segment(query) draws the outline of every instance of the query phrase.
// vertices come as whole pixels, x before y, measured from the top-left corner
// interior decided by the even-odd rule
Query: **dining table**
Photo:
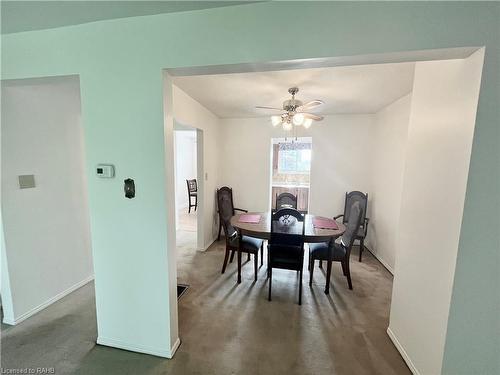
[[[265,240],[269,240],[271,235],[271,222],[272,212],[250,212],[235,215],[231,218],[230,223],[237,231],[240,238],[244,235]],[[335,221],[332,228],[328,225],[320,225],[322,223],[334,220],[311,214],[305,214],[304,225],[304,243],[317,243],[334,241],[344,233],[346,229],[345,224]],[[238,271],[237,282],[241,284],[241,250],[238,248],[237,264],[238,262]],[[327,267],[327,274],[326,276],[328,281],[325,288],[325,293],[329,294],[329,283],[331,272],[331,266],[332,262],[328,262]],[[291,225],[301,226],[303,224],[296,222]],[[289,232],[301,233],[301,230],[294,231]]]

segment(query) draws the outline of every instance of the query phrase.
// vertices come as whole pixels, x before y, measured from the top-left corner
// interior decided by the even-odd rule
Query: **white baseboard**
[[[394,275],[394,271],[392,267],[381,257],[377,254],[370,251],[375,258],[393,275]]]
[[[216,243],[217,237],[215,237],[209,242],[210,243],[202,248],[198,248],[197,251],[199,251],[203,252],[207,250],[211,245],[212,247],[212,245],[215,241]]]
[[[4,316],[3,323],[10,325],[15,325],[20,323],[25,320],[59,300],[76,290],[80,288],[88,283],[94,279],[94,275],[90,275],[90,276],[59,293],[55,296],[51,298],[37,306],[24,313],[17,318],[5,317]]]
[[[177,338],[172,347],[170,351],[170,355],[169,357],[171,360],[175,354],[181,343],[180,338]]]
[[[152,355],[165,358],[171,359],[180,345],[180,340],[178,337],[171,349],[161,349],[128,343],[123,341],[99,336],[97,339],[97,344],[112,347],[130,351]]]
[[[393,275],[394,275],[394,271],[392,267],[381,257],[378,254],[367,247],[365,245],[365,250],[368,250],[383,266]]]
[[[393,343],[399,352],[409,368],[411,372],[415,375],[420,375],[419,371],[417,369],[411,360],[409,356],[389,326],[387,329],[387,333]]]

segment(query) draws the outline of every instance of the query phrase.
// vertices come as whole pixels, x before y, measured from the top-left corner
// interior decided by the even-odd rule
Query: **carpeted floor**
[[[190,213],[187,212],[187,207],[186,209],[182,209],[178,211],[178,215],[177,230],[185,231],[196,232],[197,228],[197,211],[193,211]]]
[[[267,302],[267,286],[265,265],[260,269],[258,282],[253,283],[253,262],[248,263],[243,266],[243,283],[236,285],[236,263],[231,263],[224,275],[220,274],[225,245],[221,240],[202,253],[183,245],[178,254],[179,282],[191,285],[189,291],[179,300],[179,326],[182,343],[173,359],[169,360],[96,345],[96,322],[93,283],[88,284],[31,318],[15,327],[2,325],[2,368],[54,367],[57,374],[187,374],[274,374],[357,374],[411,374],[386,333],[391,299],[392,276],[367,252],[363,262],[358,264],[355,253],[351,259],[354,291],[350,291],[338,264],[334,264],[333,285],[329,296],[324,294],[324,272],[317,268],[312,289],[308,285],[308,272],[304,271],[304,293],[302,306],[297,305],[298,282],[296,272],[273,270],[273,302]]]

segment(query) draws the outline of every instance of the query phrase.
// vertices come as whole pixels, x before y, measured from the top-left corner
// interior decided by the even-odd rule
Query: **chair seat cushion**
[[[328,243],[310,243],[309,246],[310,251],[310,255],[315,259],[324,260],[328,260]],[[345,258],[346,252],[345,248],[339,244],[334,243],[333,252],[333,260],[341,260]]]
[[[243,236],[242,239],[242,250],[253,252],[257,252],[261,247],[263,243],[263,240],[247,236]],[[231,246],[238,247],[238,236],[233,236],[230,241]]]

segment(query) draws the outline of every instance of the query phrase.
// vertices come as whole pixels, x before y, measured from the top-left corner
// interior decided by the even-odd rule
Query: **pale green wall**
[[[85,23],[103,20],[156,14],[181,12],[235,5],[239,1],[188,1],[121,1],[118,7],[115,0],[83,1],[62,1],[41,0],[36,1],[2,1],[1,33],[12,33],[22,31],[30,31]]]
[[[499,326],[499,211],[500,157],[498,144],[499,62],[499,3],[468,3],[374,3],[328,3],[280,2],[255,4],[188,13],[130,18],[43,31],[2,36],[2,79],[70,74],[81,74],[83,120],[86,130],[86,143],[99,328],[99,335],[161,348],[170,329],[162,321],[168,312],[165,285],[167,279],[165,261],[166,228],[161,76],[161,68],[181,67],[365,54],[465,46],[486,46],[485,68],[474,143],[443,371],[450,374],[498,373],[499,341],[494,328]],[[110,183],[95,179],[91,167],[102,161],[116,162],[118,178]],[[126,201],[121,195],[121,181],[128,176],[137,178],[138,199]],[[134,311],[115,311],[126,303]]]

